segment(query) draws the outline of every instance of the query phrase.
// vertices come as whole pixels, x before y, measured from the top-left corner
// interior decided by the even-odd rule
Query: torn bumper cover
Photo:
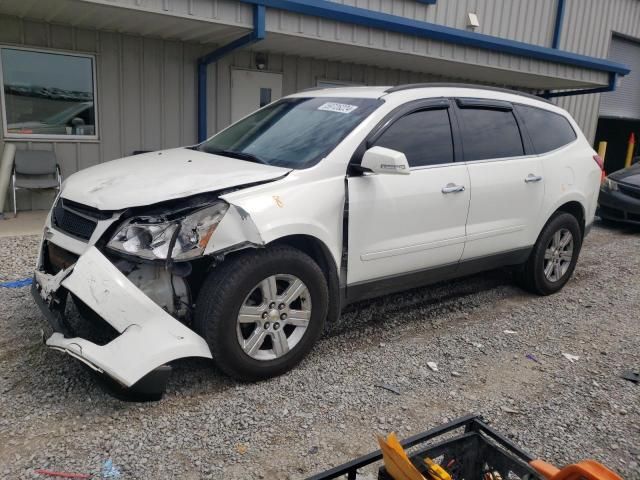
[[[36,270],[32,291],[34,298],[55,331],[46,341],[47,346],[73,356],[98,372],[106,374],[124,387],[132,387],[154,373],[167,371],[162,367],[169,362],[183,357],[197,357],[212,358],[210,350],[204,339],[163,310],[132,283],[95,247],[89,247],[74,265],[53,275]],[[63,312],[61,306],[60,295],[66,296],[70,291],[114,328],[120,335],[102,347],[83,338],[67,338]],[[159,375],[166,381],[167,374]]]

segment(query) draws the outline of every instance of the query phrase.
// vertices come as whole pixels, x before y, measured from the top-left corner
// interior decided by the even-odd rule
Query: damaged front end
[[[135,393],[159,396],[164,391],[172,360],[188,357],[212,358],[206,340],[191,329],[192,309],[202,276],[228,253],[251,244],[260,245],[262,241],[254,225],[243,210],[208,195],[143,209],[103,212],[61,199],[57,201],[47,222],[31,293],[54,331],[45,342],[48,347],[68,354]],[[77,313],[70,307],[70,297],[77,308]]]

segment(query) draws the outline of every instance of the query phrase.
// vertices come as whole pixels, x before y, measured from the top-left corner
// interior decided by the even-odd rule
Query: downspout
[[[588,89],[573,90],[559,91],[560,92],[545,91],[541,96],[545,98],[552,98],[579,95],[602,93],[614,91],[616,87],[617,77],[617,73],[613,72],[609,72],[609,82],[607,86]],[[555,22],[552,41],[552,48],[557,49],[559,48],[565,11],[565,0],[557,0]]]
[[[593,88],[589,89],[571,90],[562,91],[554,92],[546,92],[541,96],[545,98],[550,98],[589,94],[602,93],[614,91],[616,88],[617,78],[617,74],[613,72],[609,72],[609,82],[607,86]]]
[[[227,55],[238,49],[257,42],[265,38],[266,34],[266,9],[264,5],[254,5],[253,16],[254,24],[254,28],[252,32],[229,43],[197,59],[198,105],[197,109],[198,137],[198,143],[203,142],[207,137],[207,66],[216,62]]]
[[[565,0],[557,0],[557,5],[554,29],[552,43],[552,48],[557,49],[559,48],[565,9]]]

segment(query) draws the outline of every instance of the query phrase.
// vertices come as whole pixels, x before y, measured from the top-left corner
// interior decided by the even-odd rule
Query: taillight
[[[606,176],[604,169],[604,163],[602,158],[597,154],[592,156],[594,160],[597,164],[601,171],[601,182],[603,182]]]

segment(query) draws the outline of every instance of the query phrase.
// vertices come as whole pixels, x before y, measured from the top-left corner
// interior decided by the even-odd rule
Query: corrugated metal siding
[[[13,17],[0,17],[0,44],[12,44],[83,52],[96,54],[98,119],[99,123],[99,141],[10,141],[21,148],[54,150],[65,176],[92,165],[131,154],[133,150],[152,150],[194,143],[196,139],[196,97],[195,60],[202,51],[202,46],[110,33],[90,31],[20,20]],[[20,192],[19,207],[25,209],[49,208],[51,195]],[[0,127],[0,150],[3,144],[2,131]]]
[[[463,46],[370,28],[277,10],[267,9],[267,32],[322,41],[371,49],[371,53],[375,56],[375,50],[415,55],[409,62],[416,70],[421,68],[421,58],[446,60],[483,67],[492,67],[505,70],[537,75],[551,79],[559,78],[578,81],[596,85],[606,83],[606,76],[597,71],[489,51],[472,47]],[[313,54],[321,55],[323,47],[318,47],[318,52]],[[497,30],[502,30],[500,22]],[[267,36],[266,43],[271,42]],[[494,15],[493,11],[486,15]],[[447,4],[452,2],[441,2]],[[293,49],[297,46],[291,45]]]
[[[249,27],[253,25],[252,9],[250,5],[231,0],[78,0],[85,3],[114,6],[147,12],[157,13],[174,16],[186,17],[201,20],[212,20],[234,25]]]
[[[538,45],[549,46],[552,39],[556,0],[440,0],[432,5],[423,4],[414,0],[330,0],[338,3],[404,17],[463,29],[467,28],[467,13],[472,12],[478,14],[480,27],[475,31]]]
[[[561,49],[592,56],[604,58],[608,57],[613,32],[640,39],[640,0],[566,0],[566,8],[560,45]],[[581,126],[587,138],[593,141],[597,124],[600,99],[600,94],[594,94],[560,99],[556,103],[569,111]]]

